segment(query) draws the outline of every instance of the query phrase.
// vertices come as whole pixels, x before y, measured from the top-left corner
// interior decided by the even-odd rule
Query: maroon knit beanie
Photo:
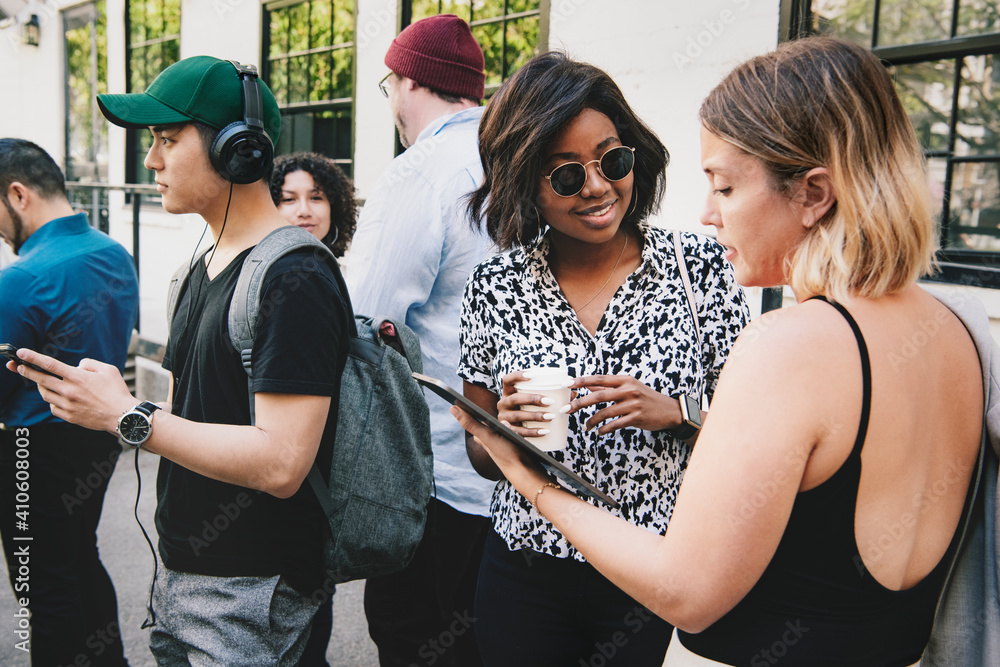
[[[444,14],[426,18],[409,25],[395,38],[386,54],[384,62],[391,71],[401,76],[414,80],[418,84],[460,97],[481,100],[485,93],[484,55],[481,48],[472,35],[469,25],[463,19],[451,14]]]

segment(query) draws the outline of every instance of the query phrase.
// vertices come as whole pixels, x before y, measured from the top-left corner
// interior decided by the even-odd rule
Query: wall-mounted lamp
[[[36,47],[39,46],[40,30],[39,18],[37,14],[31,14],[29,20],[23,24],[22,29],[23,40],[25,44]]]

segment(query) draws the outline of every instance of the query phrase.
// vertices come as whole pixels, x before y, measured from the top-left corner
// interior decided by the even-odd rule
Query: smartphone
[[[24,361],[16,356],[17,348],[9,343],[0,343],[0,355],[19,364],[27,366],[38,371],[49,375],[61,380],[64,378],[50,371],[44,369],[34,364]]]

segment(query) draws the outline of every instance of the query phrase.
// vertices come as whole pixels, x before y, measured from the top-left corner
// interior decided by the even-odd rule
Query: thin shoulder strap
[[[679,274],[685,291],[688,307],[692,320],[695,333],[697,349],[697,354],[699,359],[703,358],[701,353],[702,343],[699,320],[695,303],[693,291],[684,255],[680,230],[674,230],[671,235]],[[699,403],[701,398],[699,395]]]
[[[856,321],[843,305],[828,299],[824,296],[816,296],[809,298],[823,301],[835,308],[845,319],[851,328],[856,339],[860,354],[863,378],[863,401],[861,417],[857,435],[851,456],[860,455],[860,451],[865,439],[869,422],[871,403],[871,367],[868,349],[862,333]]]
[[[302,228],[292,225],[287,225],[270,232],[251,251],[244,261],[230,305],[228,326],[231,344],[240,355],[248,379],[249,403],[251,425],[255,424],[255,406],[253,385],[252,354],[257,322],[263,291],[264,280],[269,269],[278,259],[299,248],[311,248],[317,261],[336,262],[329,248]]]
[[[700,349],[701,343],[700,326],[694,299],[693,291],[684,255],[681,239],[681,234],[679,230],[674,230],[672,233],[673,245],[678,266],[678,270],[684,287],[690,312],[692,316],[693,324],[698,343]]]
[[[168,330],[169,332],[169,326],[175,314],[178,303],[183,292],[193,266],[197,266],[197,262],[203,262],[205,255],[209,250],[205,250],[192,262],[183,264],[177,268],[172,277],[168,289],[166,314],[167,316]]]

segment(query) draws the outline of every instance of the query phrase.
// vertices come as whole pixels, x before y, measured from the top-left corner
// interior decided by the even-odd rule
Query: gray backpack
[[[342,375],[336,437],[325,475],[315,463],[307,478],[328,520],[329,530],[324,543],[326,575],[335,583],[381,575],[400,570],[410,562],[423,535],[428,503],[433,490],[433,464],[428,407],[421,389],[410,373],[422,371],[419,339],[406,324],[385,318],[353,316],[356,331],[351,334],[349,355]],[[228,324],[231,342],[240,354],[248,379],[252,383],[251,354],[265,275],[275,260],[299,248],[311,248],[317,261],[328,262],[343,294],[348,295],[339,267],[329,248],[300,227],[286,226],[271,232],[252,250],[244,262],[230,306]],[[189,273],[187,263],[174,273],[168,295],[168,321],[172,318]],[[254,393],[249,391],[251,424],[254,420]]]

